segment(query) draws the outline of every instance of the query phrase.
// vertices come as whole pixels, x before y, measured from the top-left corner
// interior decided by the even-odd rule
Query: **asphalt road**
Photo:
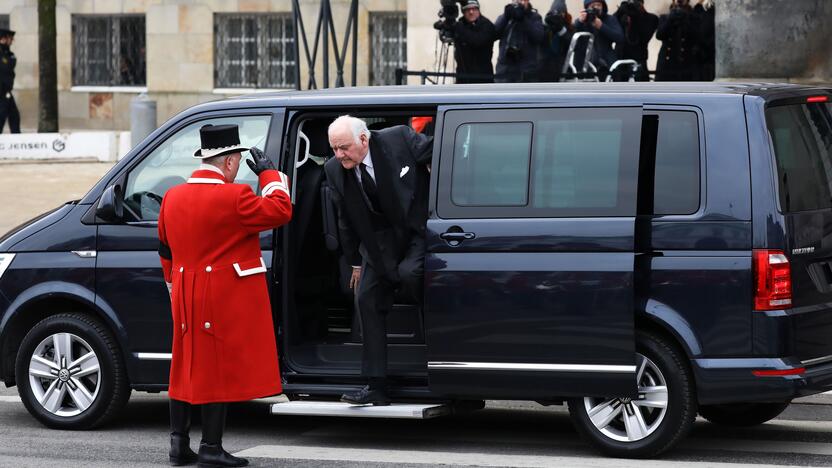
[[[253,467],[420,467],[430,465],[456,466],[569,467],[635,467],[796,466],[832,466],[832,395],[824,395],[795,403],[778,419],[755,428],[735,429],[716,426],[702,420],[698,421],[690,437],[660,460],[648,461],[615,460],[601,457],[577,436],[564,408],[517,402],[489,402],[487,409],[465,415],[427,420],[392,420],[376,419],[273,416],[268,413],[268,402],[237,403],[231,407],[224,445],[229,451],[250,458]],[[31,417],[16,397],[16,388],[0,390],[0,467],[146,467],[167,465],[168,422],[166,393],[153,395],[135,392],[123,415],[112,425],[91,432],[47,430]],[[198,419],[191,436],[199,441]]]

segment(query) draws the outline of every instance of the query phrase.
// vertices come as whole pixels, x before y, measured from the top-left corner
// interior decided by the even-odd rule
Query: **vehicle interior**
[[[291,174],[294,209],[293,217],[282,238],[283,264],[282,313],[279,317],[284,356],[290,368],[301,374],[340,377],[345,383],[360,376],[362,341],[360,321],[353,292],[348,286],[352,268],[345,260],[338,238],[337,217],[324,172],[324,163],[334,156],[328,142],[327,127],[340,113],[296,113],[290,124],[288,154],[294,155],[293,166],[285,168]],[[421,306],[397,299],[394,307],[387,316],[388,340],[388,368],[391,377],[426,377],[426,362],[423,317]],[[351,112],[354,116],[364,119],[371,131],[399,125],[411,125],[419,131],[432,135],[435,110],[420,110],[411,112]]]

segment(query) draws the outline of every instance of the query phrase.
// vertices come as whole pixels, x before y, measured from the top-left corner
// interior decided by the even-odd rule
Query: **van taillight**
[[[807,98],[807,103],[823,103],[828,102],[829,99],[828,96],[812,96]]]
[[[759,311],[776,310],[790,307],[792,303],[792,290],[790,264],[783,251],[775,250],[753,250],[753,263],[755,288],[754,301],[754,309]]]

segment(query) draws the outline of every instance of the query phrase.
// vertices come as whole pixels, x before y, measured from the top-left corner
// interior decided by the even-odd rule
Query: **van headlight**
[[[11,253],[0,253],[0,278],[2,278],[6,270],[7,270],[15,256],[15,254]]]

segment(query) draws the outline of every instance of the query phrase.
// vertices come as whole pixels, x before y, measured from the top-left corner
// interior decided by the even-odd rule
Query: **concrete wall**
[[[807,82],[828,82],[832,76],[832,54],[829,49],[832,36],[832,0],[720,0],[719,7],[716,11],[716,43],[717,51],[716,70],[718,78],[742,80],[746,79]]]

